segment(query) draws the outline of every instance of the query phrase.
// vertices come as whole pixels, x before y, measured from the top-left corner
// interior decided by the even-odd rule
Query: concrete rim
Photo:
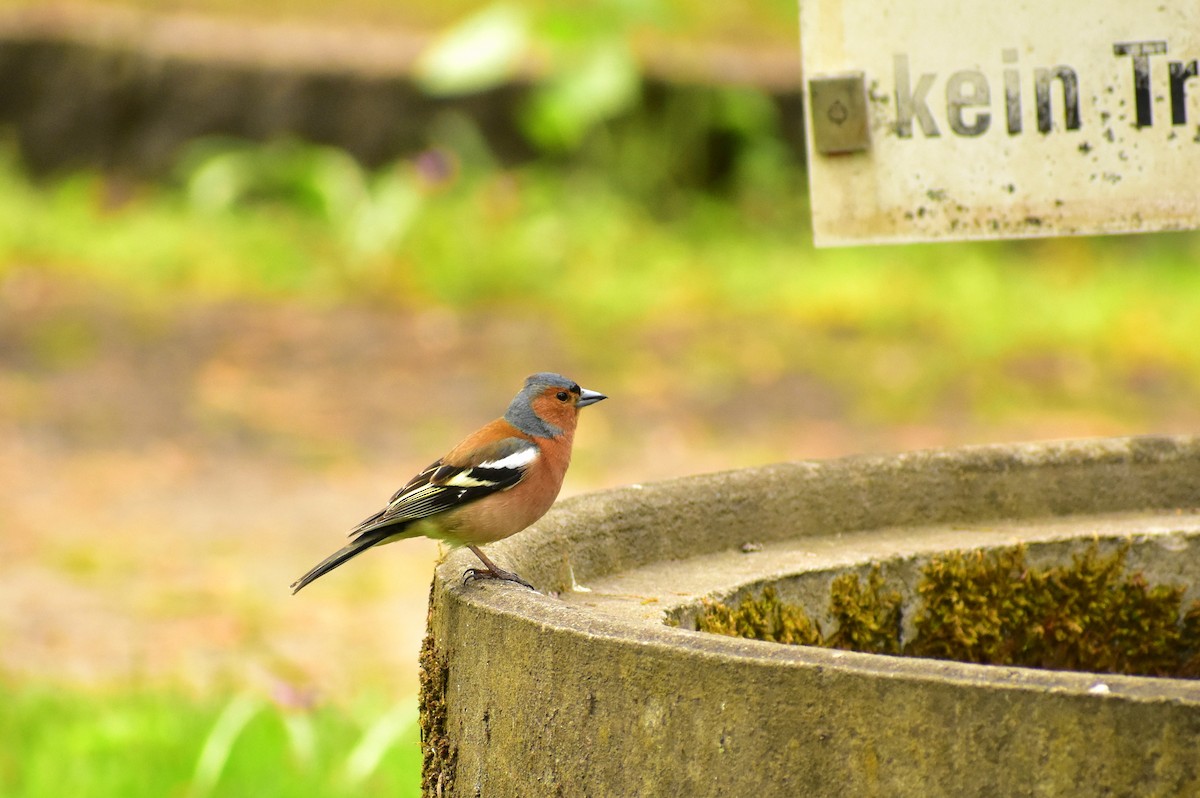
[[[633,563],[737,546],[745,529],[766,515],[796,514],[798,535],[809,537],[818,526],[830,534],[876,529],[882,517],[902,526],[906,523],[1051,518],[1079,514],[1200,508],[1200,436],[1103,439],[924,451],[885,457],[854,457],[824,462],[800,462],[678,479],[653,485],[620,488],[566,500],[533,528],[490,548],[494,559],[519,571],[545,592],[597,578],[627,565],[612,550],[644,545]],[[679,652],[696,657],[759,662],[777,667],[816,668],[893,679],[946,682],[1002,689],[1063,693],[1093,700],[1168,701],[1200,707],[1200,688],[1191,680],[1048,671],[856,653],[735,639],[650,624],[623,622],[508,583],[461,583],[462,571],[474,564],[473,554],[458,550],[436,569],[434,588],[445,599],[537,629]],[[729,527],[723,538],[647,540],[646,529],[681,521],[700,518]],[[856,495],[868,503],[886,492],[874,505],[840,512],[826,491],[840,483],[844,499]],[[919,488],[899,497],[887,491],[889,483],[924,473]],[[1093,488],[1098,469],[1117,479],[1100,494]],[[756,507],[747,493],[766,488],[775,490]],[[1101,682],[1108,692],[1091,692]]]

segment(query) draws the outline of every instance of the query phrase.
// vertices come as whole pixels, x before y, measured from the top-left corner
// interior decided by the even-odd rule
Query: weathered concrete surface
[[[915,615],[924,602],[918,591],[925,567],[936,556],[952,550],[975,549],[990,551],[1024,544],[1028,564],[1038,567],[1069,563],[1093,548],[1104,558],[1125,549],[1125,565],[1129,572],[1140,572],[1151,585],[1185,585],[1184,606],[1200,598],[1200,513],[1152,511],[1015,520],[899,527],[788,540],[731,549],[685,559],[655,563],[589,580],[585,591],[564,593],[560,597],[572,606],[586,607],[613,618],[659,625],[665,616],[686,629],[693,629],[705,597],[733,606],[771,586],[781,601],[800,606],[828,632],[838,624],[830,612],[830,593],[836,577],[852,571],[864,579],[878,565],[888,592],[899,594],[902,604],[902,644],[915,636]]]
[[[784,646],[705,635],[661,625],[661,612],[629,613],[628,608],[694,600],[693,590],[761,580],[752,566],[726,578],[721,567],[697,568],[695,562],[716,562],[748,541],[763,544],[763,551],[824,550],[813,562],[836,560],[839,538],[851,548],[846,565],[870,558],[873,539],[901,546],[903,527],[933,529],[958,548],[1019,536],[1021,518],[1046,541],[1091,528],[1086,516],[1131,535],[1159,535],[1186,546],[1200,503],[1200,438],[1140,438],[994,447],[774,466],[594,494],[565,503],[534,528],[492,548],[494,556],[558,598],[505,584],[459,582],[470,554],[455,554],[437,570],[432,595],[423,712],[428,731],[427,794],[468,796],[847,795],[859,796],[1200,795],[1200,687],[1195,682],[989,667]],[[641,594],[617,598],[621,613],[601,608],[626,572],[639,574]],[[566,593],[573,583],[598,587],[594,594]],[[674,560],[685,584],[673,585]]]

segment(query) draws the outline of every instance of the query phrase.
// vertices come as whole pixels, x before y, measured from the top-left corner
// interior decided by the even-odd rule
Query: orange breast
[[[438,518],[442,538],[459,545],[467,544],[480,545],[503,539],[524,529],[542,517],[552,506],[560,491],[570,460],[571,434],[543,443],[540,459],[521,482],[511,489],[493,494]]]

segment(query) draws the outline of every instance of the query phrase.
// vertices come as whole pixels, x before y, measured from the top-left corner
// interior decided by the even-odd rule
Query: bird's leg
[[[502,569],[495,565],[482,551],[478,546],[468,545],[469,549],[479,558],[484,565],[486,569],[470,568],[464,572],[464,583],[478,579],[498,579],[518,583],[536,592],[535,588],[529,583],[513,572]]]

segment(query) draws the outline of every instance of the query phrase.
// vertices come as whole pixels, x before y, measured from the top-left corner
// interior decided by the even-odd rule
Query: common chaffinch
[[[579,410],[608,397],[584,388],[562,375],[546,372],[529,376],[503,416],[474,432],[398,490],[383,509],[364,520],[349,534],[353,541],[328,557],[291,585],[293,594],[304,586],[373,546],[421,535],[446,541],[454,546],[467,545],[485,567],[467,569],[464,579],[502,579],[533,587],[515,573],[497,567],[478,546],[507,538],[532,524],[547,512],[557,497],[568,469]]]

